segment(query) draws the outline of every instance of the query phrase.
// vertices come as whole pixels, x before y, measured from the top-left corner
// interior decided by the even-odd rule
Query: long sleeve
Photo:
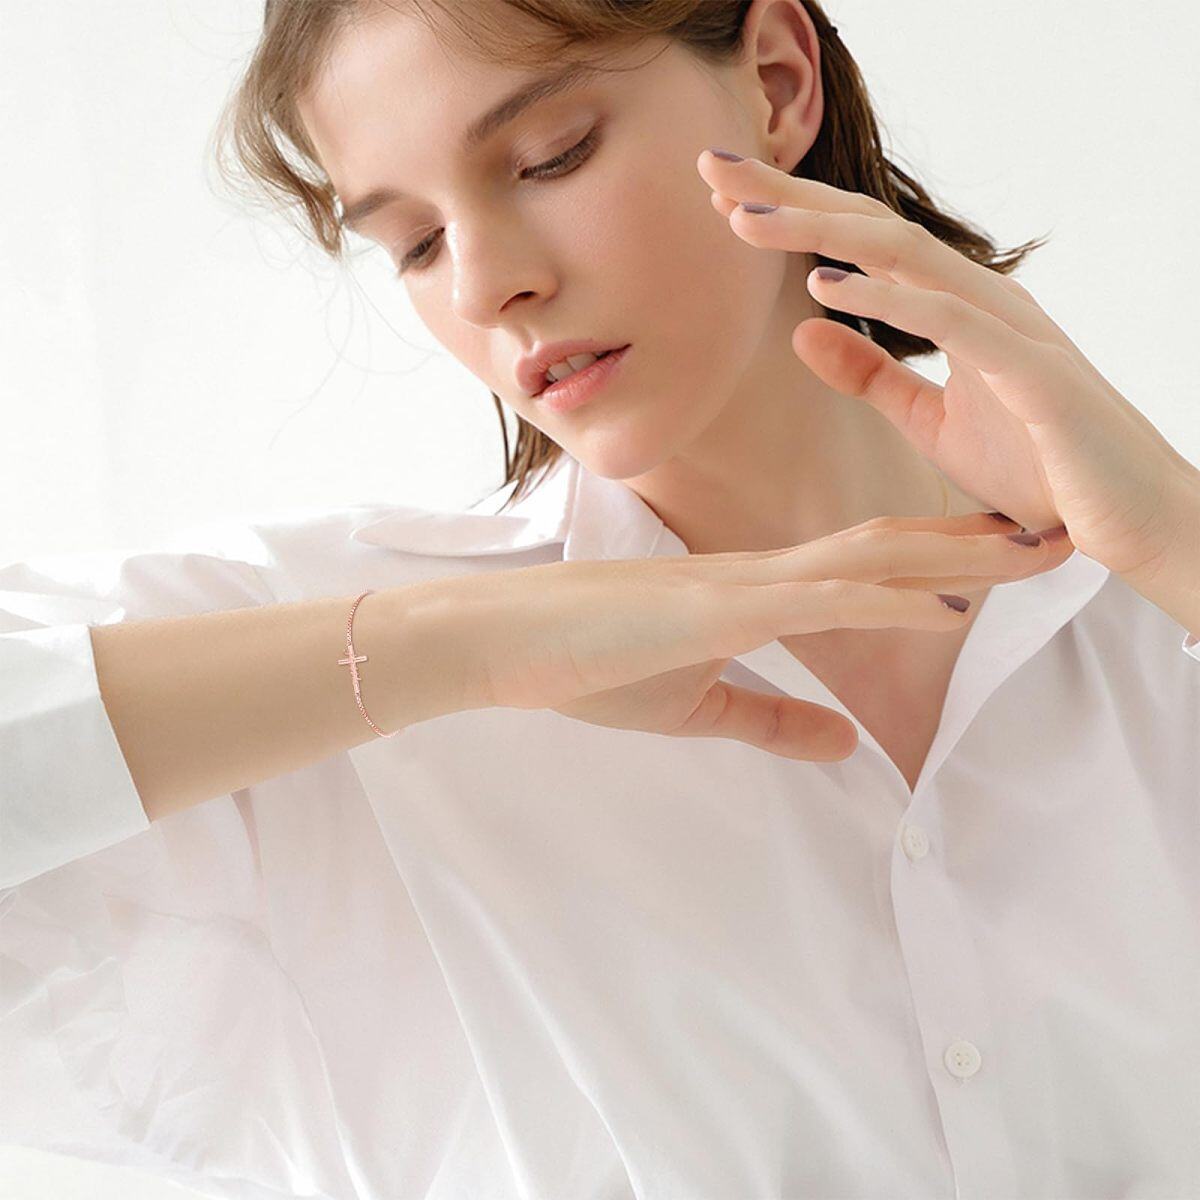
[[[350,1197],[355,1192],[346,1175],[322,1057],[302,996],[275,951],[267,876],[276,846],[259,844],[260,804],[284,804],[293,821],[327,808],[352,779],[339,758],[270,785],[217,797],[149,823],[101,700],[88,626],[274,603],[288,576],[253,526],[182,530],[167,550],[52,556],[0,566],[0,1054],[0,1141],[133,1168],[224,1200],[281,1200],[285,1196]]]
[[[4,764],[0,782],[0,887],[11,887],[61,864],[120,841],[150,826],[100,698],[88,626],[84,622],[0,634],[0,761]],[[0,610],[0,620],[12,615]]]
[[[88,625],[273,603],[274,597],[254,564],[196,552],[127,554],[112,552],[50,557],[0,567],[0,843],[0,888],[14,886],[46,871],[146,830],[150,824],[126,765],[100,694]]]

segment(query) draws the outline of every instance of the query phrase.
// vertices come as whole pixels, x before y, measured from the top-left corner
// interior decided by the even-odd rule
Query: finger
[[[979,306],[950,291],[908,285],[851,272],[838,281],[820,278],[815,270],[808,275],[808,289],[824,307],[879,321],[928,340],[985,375],[1004,378],[1004,388],[993,388],[1002,402],[1020,421],[1033,425],[1059,419],[1079,389],[1054,387],[1056,372],[1063,360],[1060,347],[1030,337]],[[919,390],[900,372],[888,372],[893,389],[903,379],[910,385],[904,389],[918,399],[941,393],[929,385]],[[870,375],[860,375],[853,396],[883,395],[873,386]],[[871,356],[879,366],[886,366],[878,356]]]
[[[1044,572],[1059,564],[1042,563],[1027,572],[993,576],[955,575],[951,574],[933,577],[900,577],[883,581],[881,586],[963,595],[976,604],[976,593],[983,593],[994,587],[1018,581]]]
[[[763,216],[747,214],[739,206],[743,202],[779,205],[766,224],[786,211],[805,213],[811,218],[809,236],[819,228],[824,244],[787,244],[777,248],[814,253],[860,267],[869,275],[883,275],[905,284],[950,291],[1029,336],[1061,344],[1065,335],[1025,289],[1017,289],[999,272],[971,260],[915,222],[907,219],[878,199],[813,180],[797,178],[752,156],[734,164],[705,151],[697,159],[697,168],[710,188],[735,204],[727,215],[740,237],[745,226]],[[857,235],[867,236],[870,244],[858,244]],[[863,224],[874,221],[876,228]]]
[[[740,584],[725,582],[709,583],[697,591],[697,606],[694,610],[710,658],[734,658],[785,636],[844,628],[870,629],[899,627],[933,630],[960,630],[970,618],[970,603],[959,595],[957,599],[967,607],[962,612],[942,601],[938,594],[837,578],[812,581]]]
[[[998,534],[956,535],[930,531],[896,531],[879,528],[857,530],[836,542],[820,543],[798,550],[793,561],[777,560],[763,567],[764,575],[811,581],[836,578],[875,584],[900,578],[1001,577],[1018,578],[1065,560],[1073,549],[1068,538],[1061,537],[1030,546],[1013,540],[1017,535]],[[948,590],[938,584],[938,591]]]
[[[891,355],[873,340],[835,321],[823,318],[812,318],[795,327],[792,336],[792,349],[812,373],[840,394],[862,400],[883,415],[920,454],[931,460],[935,457],[937,435],[944,418],[944,389]]]
[[[936,461],[936,438],[944,420],[944,389],[895,358],[873,340],[829,318],[809,318],[796,327],[792,334],[792,349],[809,370],[838,393],[863,400],[882,414],[927,460]],[[1024,434],[1030,414],[1055,407],[1044,398],[1056,394],[1060,413],[1073,405],[1063,397],[1075,397],[1079,387],[1065,383],[1057,389],[1051,381],[1052,368],[1046,366],[1044,374],[1037,377],[1033,391],[1017,394],[1010,377],[1002,388],[994,387],[1002,402],[998,412],[999,418],[1012,424],[1015,434]]]
[[[667,735],[682,737],[721,737],[736,740],[786,758],[808,761],[836,761],[846,757],[857,747],[858,735],[854,724],[829,707],[790,697],[769,695],[719,681],[714,683],[685,722]]]
[[[880,581],[884,586],[901,587],[968,594],[1036,575],[1057,568],[1074,553],[1075,547],[1064,527],[1060,526],[1052,529],[1025,534],[1025,536],[1040,536],[1043,540],[1044,553],[1031,557],[1030,565],[1024,570],[1015,569],[1010,572],[989,577],[985,573],[956,575],[945,572],[933,575],[896,576]],[[1020,567],[1015,561],[1014,567]]]
[[[878,517],[862,523],[857,528],[879,527],[913,531],[925,530],[955,534],[992,534],[998,532],[1009,533],[1026,531],[1025,527],[1001,512],[978,511],[950,516],[895,517],[889,516]]]
[[[697,169],[704,180],[714,191],[739,201],[759,201],[770,204],[799,204],[814,209],[850,212],[874,217],[899,219],[899,214],[879,199],[814,180],[797,178],[758,158],[749,156],[736,163],[719,158],[708,150],[703,150],[696,160]]]
[[[1023,531],[1025,527],[1001,513],[974,512],[950,517],[881,517],[872,519],[852,528],[880,527],[901,530],[928,530],[958,534],[1009,532]],[[737,551],[690,555],[677,561],[692,567],[702,568],[710,564],[723,564],[756,560],[794,553],[800,546],[813,544],[806,542],[764,551]],[[834,537],[844,536],[850,530],[841,530],[827,536]],[[717,578],[728,578],[723,574]]]
[[[693,565],[691,575],[717,583],[746,585],[843,579],[875,584],[898,578],[1000,577],[1017,579],[1065,560],[1075,549],[1068,536],[1061,536],[1031,547],[1011,541],[1009,535],[998,533],[961,535],[942,531],[898,530],[880,526],[864,526],[786,550],[720,563],[700,561]]]

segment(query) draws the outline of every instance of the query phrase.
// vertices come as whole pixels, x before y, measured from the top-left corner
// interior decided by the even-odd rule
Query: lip
[[[559,382],[550,385],[537,395],[536,399],[554,413],[566,413],[587,403],[598,395],[603,388],[620,370],[631,349],[631,345],[626,345]]]
[[[621,347],[623,343],[593,339],[573,339],[535,346],[531,353],[521,356],[516,365],[517,382],[528,397],[537,397],[544,389],[546,372],[550,366],[577,354],[588,353],[598,354]]]

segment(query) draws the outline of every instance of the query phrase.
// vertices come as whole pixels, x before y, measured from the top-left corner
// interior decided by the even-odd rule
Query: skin
[[[823,112],[818,41],[800,0],[756,0],[747,18],[748,55],[738,66],[716,69],[665,38],[615,52],[608,60],[622,72],[529,110],[469,160],[459,159],[456,139],[471,119],[525,76],[525,70],[479,62],[402,11],[380,8],[341,37],[326,69],[299,110],[339,196],[356,196],[381,183],[415,193],[373,214],[361,230],[396,262],[431,233],[436,239],[422,268],[406,271],[401,283],[430,333],[505,402],[600,476],[624,480],[695,553],[778,548],[807,541],[879,516],[942,516],[943,494],[935,470],[882,415],[828,387],[797,359],[789,340],[796,323],[825,312],[805,288],[815,255],[761,252],[738,238],[714,207],[694,163],[705,146],[722,146],[794,168],[819,135]],[[620,379],[601,399],[573,412],[556,415],[524,395],[514,375],[516,359],[536,342],[576,336],[634,344]],[[576,171],[553,180],[517,179],[517,172],[568,149],[601,120],[599,147]],[[983,507],[950,483],[951,515]]]
[[[529,70],[487,62],[397,6],[372,2],[342,34],[300,112],[339,195],[413,179],[408,197],[379,210],[362,231],[397,259],[419,239],[432,255],[403,284],[428,329],[490,388],[598,475],[624,480],[696,554],[769,550],[800,544],[882,515],[938,521],[939,477],[950,486],[950,515],[994,508],[1051,528],[1194,633],[1200,626],[1200,473],[1091,363],[1022,285],[972,262],[870,197],[788,175],[812,148],[824,117],[819,44],[800,0],[752,0],[739,62],[715,68],[663,38],[597,48],[620,73],[532,108],[469,156],[456,149],[460,130]],[[923,760],[967,626],[950,636],[901,630],[836,630],[781,641],[811,667],[882,742],[911,783]],[[523,395],[512,372],[516,357],[536,342],[575,336],[634,346],[617,379],[591,406],[556,416]],[[823,295],[840,309],[924,336],[945,352],[951,373],[943,388],[898,362],[862,335],[824,318]],[[519,174],[574,145],[587,133],[598,144],[577,169],[534,182]],[[863,269],[839,284],[808,275],[818,249]],[[514,32],[522,18],[498,0],[472,0],[471,18],[490,12]],[[768,199],[781,208],[750,217],[735,201]],[[743,155],[735,165],[702,151],[714,145]],[[884,693],[878,726],[867,710]]]
[[[880,412],[827,386],[797,358],[790,341],[797,323],[826,313],[805,286],[816,255],[758,250],[735,235],[695,168],[705,147],[723,147],[792,170],[817,139],[824,112],[818,39],[800,0],[755,0],[747,16],[745,57],[734,66],[712,67],[667,38],[612,49],[607,61],[621,72],[535,105],[469,157],[461,157],[457,139],[472,119],[529,74],[527,69],[482,62],[448,32],[439,40],[422,20],[392,8],[375,6],[340,36],[326,66],[298,110],[339,197],[352,198],[383,184],[412,193],[373,213],[359,229],[399,266],[404,255],[432,235],[425,262],[400,277],[412,305],[432,335],[505,402],[599,476],[624,480],[694,553],[777,549],[818,538],[878,516],[942,517],[944,478]],[[971,625],[958,631],[840,630],[781,639],[884,743],[912,786],[936,726],[952,666]],[[557,415],[524,394],[515,377],[516,360],[537,342],[588,336],[633,346],[619,378],[596,402]],[[560,179],[519,179],[518,173],[570,149],[599,122],[599,142],[591,157]],[[990,508],[945,479],[952,516]],[[966,593],[976,614],[987,589]],[[505,8],[509,26],[525,20]]]

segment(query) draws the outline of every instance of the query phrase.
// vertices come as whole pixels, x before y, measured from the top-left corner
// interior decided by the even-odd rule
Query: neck
[[[691,444],[647,473],[624,480],[695,554],[778,549],[817,539],[877,517],[938,518],[981,510],[985,506],[953,485],[869,404],[829,389],[793,356],[787,384],[772,392],[750,383]]]

